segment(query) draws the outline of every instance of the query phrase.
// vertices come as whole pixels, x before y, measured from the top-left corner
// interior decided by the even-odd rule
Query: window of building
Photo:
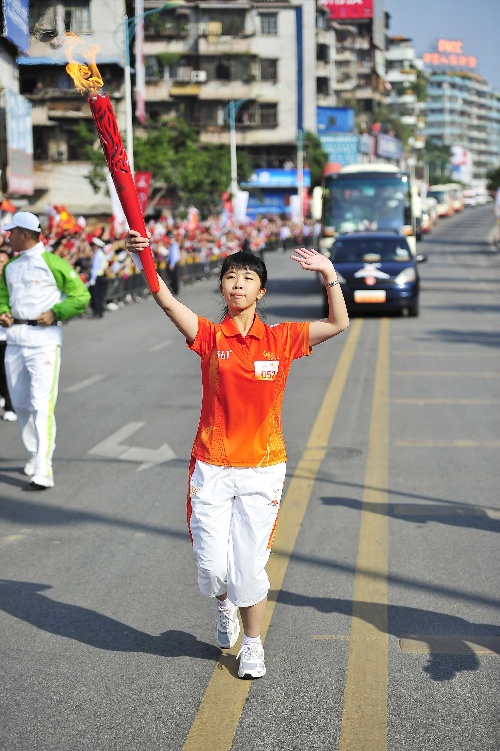
[[[330,47],[325,44],[321,43],[317,45],[317,60],[326,63],[330,63]]]
[[[65,7],[64,14],[65,12],[65,30],[78,34],[91,33],[90,0],[71,0]]]
[[[330,80],[325,77],[318,77],[316,80],[316,85],[317,95],[322,96],[328,96],[330,93]]]
[[[219,34],[227,36],[234,36],[243,35],[245,31],[245,13],[236,11],[232,12],[225,12],[222,13],[209,15],[207,17],[207,31],[210,31],[210,25],[214,28],[213,24],[218,24],[220,27]]]
[[[160,66],[158,58],[155,56],[145,56],[144,61],[145,73],[145,77],[146,81],[151,82],[160,80]]]
[[[260,62],[261,76],[261,80],[266,81],[271,81],[276,82],[278,77],[277,73],[278,63],[277,59],[261,59]]]
[[[273,128],[277,126],[278,122],[277,115],[277,104],[261,104],[258,108],[259,122],[261,127]]]
[[[275,36],[278,35],[278,13],[262,13],[260,15],[260,19],[261,35],[271,35]]]

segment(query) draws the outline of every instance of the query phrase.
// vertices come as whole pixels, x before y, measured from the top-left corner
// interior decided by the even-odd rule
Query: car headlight
[[[406,284],[412,282],[416,281],[416,270],[412,267],[407,267],[396,276],[395,280],[395,284],[401,286]]]

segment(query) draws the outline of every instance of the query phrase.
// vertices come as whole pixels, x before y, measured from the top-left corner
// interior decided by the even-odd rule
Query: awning
[[[50,65],[55,66],[66,66],[68,62],[66,58],[58,57],[38,57],[20,56],[16,59],[17,65],[44,66]],[[97,61],[98,66],[110,64],[114,64],[123,67],[123,61],[118,57],[107,57],[105,58],[99,58]]]

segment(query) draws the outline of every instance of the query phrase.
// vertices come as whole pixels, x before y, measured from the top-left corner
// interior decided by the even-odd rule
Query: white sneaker
[[[237,656],[239,660],[238,675],[239,678],[258,678],[262,677],[266,674],[266,670],[264,656],[264,650],[261,644],[250,644],[242,646]]]
[[[35,471],[35,467],[36,457],[34,456],[29,459],[24,468],[24,474],[30,477],[34,475]]]
[[[13,422],[18,420],[17,416],[15,412],[11,411],[5,411],[3,418],[4,421],[11,421]]]
[[[0,408],[4,408],[5,404],[5,399],[4,397],[0,397]]]
[[[217,607],[216,630],[216,640],[218,645],[223,649],[230,649],[236,644],[240,631],[240,626],[238,616],[238,608],[231,603],[230,607],[223,608]]]
[[[31,479],[29,484],[32,489],[37,490],[42,490],[54,487],[54,481],[52,475],[47,476],[39,475],[34,475]]]

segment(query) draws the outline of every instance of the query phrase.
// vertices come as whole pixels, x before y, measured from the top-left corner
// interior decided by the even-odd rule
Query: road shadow
[[[40,499],[40,495],[36,494],[36,500],[20,500],[12,498],[2,498],[0,506],[0,520],[5,520],[11,523],[26,525],[53,527],[64,526],[76,524],[103,524],[126,530],[138,531],[156,535],[172,537],[180,539],[190,540],[187,528],[183,531],[157,525],[144,523],[115,516],[76,509],[69,509],[46,503]]]
[[[220,650],[212,644],[200,641],[192,634],[175,630],[166,631],[156,636],[138,630],[124,623],[92,610],[82,607],[56,601],[41,593],[51,589],[50,585],[37,583],[6,580],[0,580],[0,609],[12,616],[48,633],[73,640],[98,649],[120,652],[141,653],[172,658],[186,656],[216,662],[220,656]]]
[[[450,681],[461,672],[478,670],[480,666],[479,658],[470,647],[469,643],[500,653],[497,648],[492,649],[492,637],[500,636],[500,626],[492,624],[477,624],[460,617],[417,608],[368,602],[354,602],[350,600],[310,596],[282,590],[277,594],[277,603],[294,607],[310,607],[327,614],[336,613],[352,617],[355,604],[355,616],[374,626],[380,631],[396,637],[425,641],[431,649],[433,645],[432,637],[438,635],[449,635],[455,645],[459,644],[460,654],[431,653],[426,655],[428,660],[422,670],[434,681]],[[387,629],[380,626],[387,622]]]
[[[364,506],[362,501],[353,498],[336,496],[332,497],[327,496],[320,499],[325,506],[348,508],[358,512],[365,511],[403,521],[415,523],[421,525],[432,522],[457,527],[474,529],[496,533],[500,533],[500,519],[491,518],[484,509],[457,503],[446,506],[429,504],[412,504],[410,508],[404,508],[410,504],[400,503],[393,503],[383,504],[371,503]]]

